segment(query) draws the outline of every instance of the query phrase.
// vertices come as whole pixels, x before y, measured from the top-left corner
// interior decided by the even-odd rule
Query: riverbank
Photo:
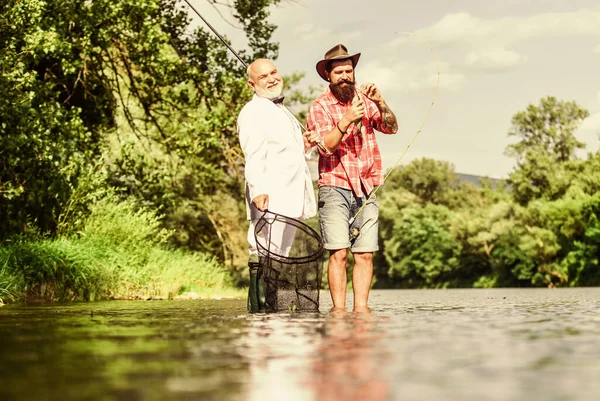
[[[244,290],[235,288],[227,271],[219,265],[213,257],[207,255],[163,248],[152,245],[139,244],[133,249],[128,246],[103,243],[97,238],[82,238],[33,241],[18,239],[0,246],[0,303],[31,301],[89,301],[111,299],[126,300],[171,299],[210,299],[241,298]]]
[[[168,247],[169,232],[160,228],[160,222],[154,213],[138,209],[134,203],[109,197],[93,205],[81,229],[56,238],[48,238],[38,235],[19,236],[0,243],[0,303],[32,301],[88,301],[118,299],[191,299],[242,298],[245,290],[236,288],[228,271],[211,255]]]

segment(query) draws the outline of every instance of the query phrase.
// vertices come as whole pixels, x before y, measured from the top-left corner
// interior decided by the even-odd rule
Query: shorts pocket
[[[335,189],[331,186],[321,186],[323,187],[319,187],[318,194],[318,207],[320,208],[324,206],[325,202],[325,201]]]

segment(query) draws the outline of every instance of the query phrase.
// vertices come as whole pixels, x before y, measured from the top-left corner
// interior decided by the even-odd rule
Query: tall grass
[[[167,241],[171,233],[160,228],[159,216],[149,210],[137,207],[134,201],[120,200],[113,194],[108,194],[90,205],[89,213],[76,232],[67,233],[56,239],[31,238],[19,237],[0,245],[0,300],[13,301],[25,299],[69,300],[173,298],[186,292],[194,292],[201,297],[220,295],[225,296],[241,296],[240,290],[234,289],[230,275],[209,255],[173,249],[167,246]]]
[[[0,248],[0,306],[2,306],[5,302],[14,301],[19,298],[20,289],[23,285],[19,285],[19,280],[10,273],[6,262],[4,263],[1,261],[5,260],[4,253],[2,248]]]

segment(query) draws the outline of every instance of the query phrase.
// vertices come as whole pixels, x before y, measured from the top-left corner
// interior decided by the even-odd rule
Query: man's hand
[[[377,106],[380,112],[382,119],[382,123],[380,129],[381,132],[388,134],[395,134],[398,130],[398,123],[396,117],[384,100],[378,88],[373,83],[364,83],[360,88],[360,92],[364,94],[369,99],[373,101]]]
[[[255,207],[261,211],[266,211],[264,210],[268,209],[268,204],[269,198],[267,194],[261,194],[252,199],[252,203],[253,203]]]
[[[364,104],[357,95],[353,100],[352,105],[348,109],[345,114],[343,118],[347,122],[346,126],[341,128],[347,128],[347,125],[358,120],[362,119],[365,113],[365,109]]]
[[[383,102],[383,98],[380,91],[379,90],[373,83],[363,83],[360,87],[359,92],[362,93],[369,99],[376,103],[380,103]]]
[[[304,148],[305,152],[309,150],[314,146],[321,141],[320,135],[313,131],[307,131],[303,133]]]

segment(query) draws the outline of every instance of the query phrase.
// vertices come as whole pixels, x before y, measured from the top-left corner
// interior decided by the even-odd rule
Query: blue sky
[[[397,33],[401,31],[416,32],[432,45],[440,62],[440,87],[436,102],[422,132],[400,162],[405,164],[416,158],[426,157],[452,162],[458,172],[501,178],[508,176],[514,165],[514,160],[503,155],[508,142],[511,116],[547,95],[578,103],[592,113],[577,133],[578,138],[588,144],[587,151],[598,151],[600,128],[600,2],[587,0],[546,0],[483,2],[472,0],[427,0],[416,2],[385,0],[356,1],[306,0],[284,0],[272,9],[270,21],[278,26],[273,38],[280,43],[280,53],[276,63],[282,74],[302,71],[307,75],[302,84],[324,90],[327,84],[317,76],[315,65],[329,48],[339,43],[346,45],[351,53],[362,53],[356,70],[358,83],[373,82],[380,88],[386,100],[398,117],[401,129],[396,136],[378,136],[385,167],[391,167],[405,149],[421,123],[433,98],[437,74],[434,57],[426,44],[412,36]],[[225,20],[232,21],[226,9],[217,9],[206,0],[192,0],[193,4],[220,32],[231,40],[234,48],[242,49],[246,46],[243,33]]]

